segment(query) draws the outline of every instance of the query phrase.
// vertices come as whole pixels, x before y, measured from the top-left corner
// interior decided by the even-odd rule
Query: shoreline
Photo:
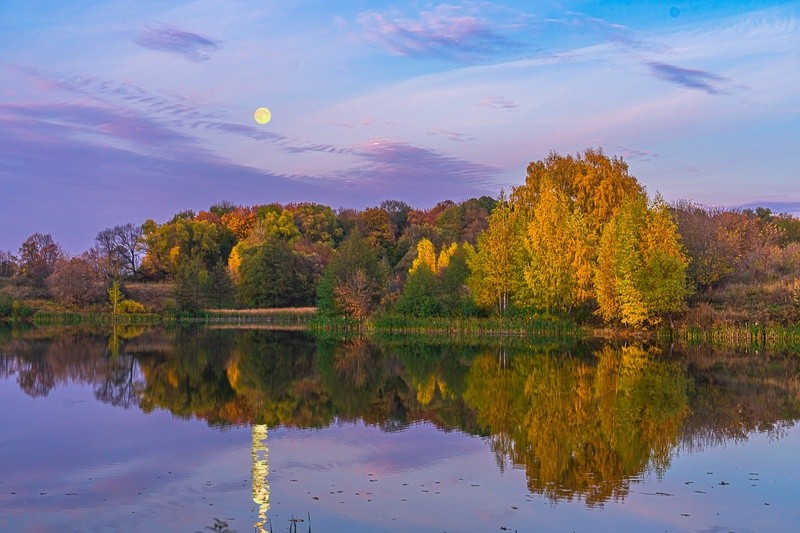
[[[114,314],[91,311],[40,311],[22,320],[0,322],[5,325],[62,326],[94,325],[99,326],[129,325],[148,326],[196,326],[217,328],[286,330],[338,333],[350,335],[374,334],[465,338],[485,337],[496,339],[507,337],[548,339],[563,341],[602,341],[616,343],[670,343],[727,347],[742,347],[790,349],[800,352],[800,323],[791,325],[754,323],[705,325],[689,324],[678,324],[673,328],[637,328],[600,326],[547,317],[418,318],[393,315],[380,316],[361,322],[344,318],[318,315],[315,308],[303,308],[224,310],[206,310],[196,315],[146,314]]]

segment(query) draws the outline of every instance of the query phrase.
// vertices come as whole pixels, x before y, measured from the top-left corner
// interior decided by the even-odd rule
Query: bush
[[[124,300],[119,302],[117,306],[117,311],[122,314],[139,314],[146,313],[147,311],[146,307],[142,304],[134,300]]]
[[[106,295],[105,282],[102,275],[89,260],[83,257],[75,257],[67,259],[61,258],[56,262],[51,275],[46,280],[47,285],[54,298],[60,303],[67,305],[84,306],[103,301]]]
[[[4,294],[0,294],[0,319],[10,318],[12,314],[13,308],[13,299],[9,296]]]

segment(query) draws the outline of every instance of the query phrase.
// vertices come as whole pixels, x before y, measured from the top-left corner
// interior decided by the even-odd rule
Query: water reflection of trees
[[[57,334],[38,330],[19,335],[0,332],[0,376],[15,376],[21,388],[31,396],[47,395],[52,388],[67,382],[91,384],[98,399],[119,406],[137,405],[144,410],[167,409],[178,416],[200,418],[212,425],[246,424],[322,428],[334,422],[361,420],[390,432],[425,420],[444,430],[456,429],[488,438],[502,468],[508,462],[525,468],[529,489],[555,500],[581,498],[591,505],[626,496],[630,480],[648,472],[663,473],[678,446],[698,447],[743,437],[755,430],[779,430],[800,416],[800,364],[796,357],[738,355],[697,349],[669,355],[636,346],[583,349],[498,342],[492,347],[447,343],[316,339],[298,332],[180,329],[101,333],[77,330]]]
[[[20,388],[31,397],[45,397],[57,386],[69,383],[79,383],[92,385],[97,399],[113,405],[126,408],[137,405],[142,382],[137,370],[135,358],[129,354],[115,353],[121,345],[141,334],[145,330],[125,327],[110,333],[82,328],[30,330],[22,334],[12,334],[9,330],[0,335],[0,376],[7,378],[15,376]]]
[[[555,499],[583,497],[589,505],[626,496],[630,478],[649,471],[663,472],[677,443],[679,427],[687,410],[687,379],[680,363],[660,360],[654,353],[633,346],[616,349],[605,347],[595,352],[594,357],[586,358],[545,353],[518,355],[504,364],[502,357],[486,353],[475,360],[470,371],[466,397],[479,413],[479,422],[490,429],[492,445],[499,457],[509,457],[513,463],[525,466],[530,490]]]
[[[714,350],[708,347],[694,347],[685,350],[682,356],[688,363],[688,367],[694,383],[691,393],[692,409],[682,428],[682,445],[690,450],[729,441],[743,441],[753,431],[769,432],[776,436],[800,418],[800,358],[795,354],[769,354]]]

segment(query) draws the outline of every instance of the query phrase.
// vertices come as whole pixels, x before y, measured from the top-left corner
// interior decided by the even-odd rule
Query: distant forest
[[[77,256],[68,256],[48,233],[35,233],[22,243],[17,253],[0,251],[0,317],[10,316],[24,306],[107,311],[110,286],[121,290],[121,312],[193,313],[208,308],[317,307],[319,314],[367,319],[378,313],[418,317],[555,316],[627,326],[653,326],[677,319],[702,326],[753,321],[792,323],[800,322],[800,220],[787,214],[776,214],[765,208],[737,211],[709,208],[685,200],[668,205],[660,196],[650,197],[622,160],[591,149],[574,156],[554,154],[528,165],[525,183],[496,198],[485,196],[457,203],[445,199],[429,210],[416,209],[399,200],[387,200],[368,210],[338,209],[315,203],[240,205],[222,201],[201,212],[183,211],[164,222],[130,223],[98,231],[94,247]],[[154,298],[157,286],[164,297]]]

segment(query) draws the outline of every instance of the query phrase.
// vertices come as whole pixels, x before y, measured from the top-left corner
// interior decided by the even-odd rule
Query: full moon
[[[271,118],[271,114],[270,110],[264,107],[256,109],[254,116],[255,120],[260,124],[265,124],[269,122]]]

